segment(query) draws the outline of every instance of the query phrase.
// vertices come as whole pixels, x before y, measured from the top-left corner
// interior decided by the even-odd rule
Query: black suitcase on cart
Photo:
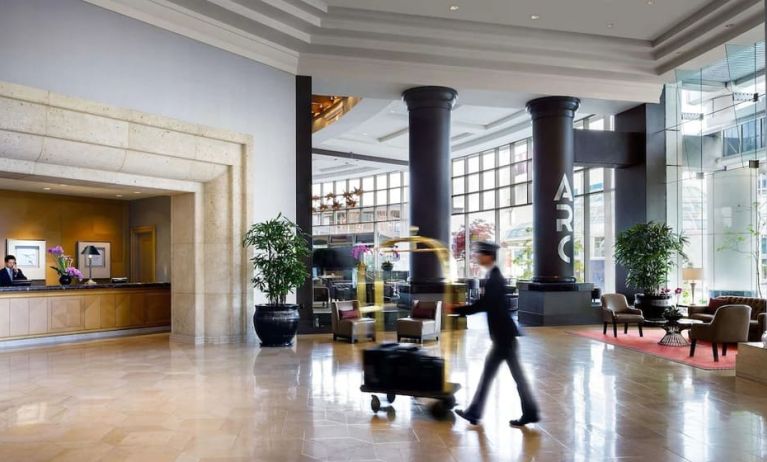
[[[387,343],[363,351],[364,384],[360,390],[364,392],[386,394],[388,402],[393,402],[397,394],[418,397],[432,398],[438,400],[437,404],[432,408],[434,414],[440,416],[455,405],[454,393],[461,387],[457,384],[445,383],[445,366],[444,359],[428,355],[416,345],[403,345],[396,343]],[[375,413],[380,409],[380,400],[374,395],[371,401],[371,407]]]

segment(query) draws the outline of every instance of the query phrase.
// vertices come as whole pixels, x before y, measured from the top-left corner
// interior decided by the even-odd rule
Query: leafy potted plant
[[[252,282],[254,287],[266,295],[268,304],[257,304],[253,320],[256,333],[260,340],[262,346],[290,346],[297,331],[299,318],[298,305],[286,303],[286,297],[298,287],[304,284],[308,276],[306,262],[310,254],[308,238],[295,223],[280,214],[274,219],[252,225],[243,238],[243,247],[254,247],[255,253],[250,259],[254,272]]]
[[[400,255],[397,249],[396,245],[386,251],[380,252],[379,251],[379,255],[383,260],[381,264],[381,270],[387,273],[392,271],[394,266],[394,262],[399,261]]]
[[[635,306],[643,311],[645,318],[650,319],[663,319],[664,310],[670,303],[671,296],[662,289],[666,282],[668,273],[675,263],[676,256],[680,256],[684,260],[688,260],[683,249],[688,240],[683,235],[675,233],[669,225],[662,223],[647,222],[635,225],[622,232],[617,236],[615,246],[615,260],[627,270],[626,286],[641,291],[635,295]]]

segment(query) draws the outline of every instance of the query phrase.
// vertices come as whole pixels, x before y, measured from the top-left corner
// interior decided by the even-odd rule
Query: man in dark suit
[[[6,255],[4,261],[5,265],[0,272],[0,286],[12,286],[14,281],[23,280],[27,280],[26,276],[23,273],[16,265],[16,259],[14,255]]]
[[[520,334],[518,327],[512,318],[506,296],[506,282],[496,263],[498,246],[494,243],[486,242],[475,243],[474,254],[478,264],[488,270],[484,293],[473,305],[455,308],[457,313],[470,315],[480,312],[486,312],[489,331],[492,342],[492,347],[486,358],[483,372],[476,393],[470,406],[464,410],[457,410],[456,414],[475,425],[481,420],[487,394],[501,364],[505,361],[508,365],[514,378],[521,401],[522,415],[519,419],[509,421],[511,426],[521,426],[539,421],[539,409],[519,362],[517,338]]]

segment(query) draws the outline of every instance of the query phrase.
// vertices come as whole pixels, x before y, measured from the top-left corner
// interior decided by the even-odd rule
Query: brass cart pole
[[[435,253],[441,265],[443,275],[446,279],[444,287],[444,291],[442,299],[443,305],[442,316],[445,317],[448,311],[452,307],[453,301],[453,294],[449,287],[449,277],[450,273],[449,268],[449,261],[450,255],[448,249],[441,241],[434,239],[421,236],[408,236],[387,240],[380,245],[380,252],[385,253],[394,252],[394,246],[401,243],[406,243],[410,244],[410,249],[396,249],[397,252],[420,253]],[[452,341],[452,329],[447,327],[447,323],[439,322],[445,328],[444,335],[440,332],[440,336],[445,340],[444,344],[449,346]],[[445,376],[443,381],[444,391],[449,392],[448,380],[450,368],[448,359],[445,356]],[[383,283],[381,286],[381,298],[383,298]],[[427,248],[418,248],[419,245],[425,246]]]

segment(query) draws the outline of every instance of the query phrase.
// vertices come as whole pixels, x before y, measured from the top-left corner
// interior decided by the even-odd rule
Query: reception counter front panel
[[[18,287],[0,288],[0,341],[111,330],[138,328],[170,326],[171,305],[170,284],[108,284],[96,286],[46,287]]]

